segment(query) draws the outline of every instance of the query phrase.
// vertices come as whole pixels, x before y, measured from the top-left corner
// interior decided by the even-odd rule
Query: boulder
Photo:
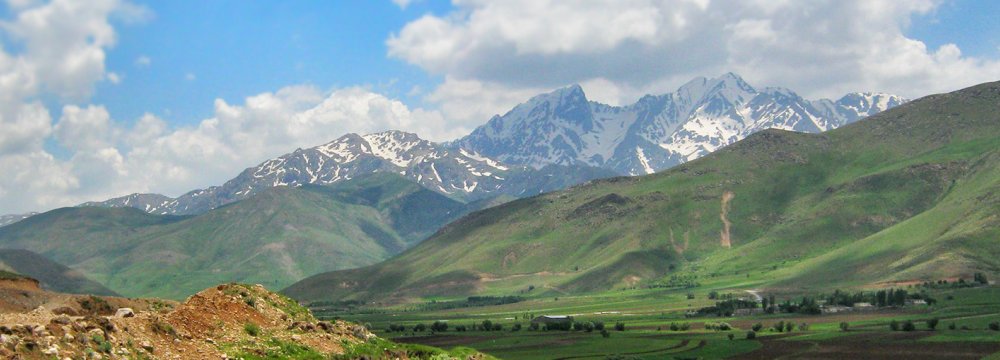
[[[115,316],[117,318],[121,318],[134,317],[135,315],[133,309],[129,308],[120,308],[116,311]]]

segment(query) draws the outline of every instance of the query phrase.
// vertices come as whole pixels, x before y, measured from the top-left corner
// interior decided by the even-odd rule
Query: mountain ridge
[[[676,279],[691,279],[710,287],[742,286],[811,289],[815,286],[859,286],[897,281],[926,281],[998,269],[996,246],[986,246],[1000,234],[996,215],[1000,208],[1000,117],[1000,81],[949,93],[925,97],[859,122],[816,135],[768,128],[709,155],[653,175],[596,180],[574,188],[519,200],[471,214],[453,222],[422,243],[386,261],[372,266],[314,275],[283,290],[301,301],[375,300],[386,302],[479,295],[504,295],[528,293],[534,296],[554,296],[639,286],[677,286]],[[764,279],[746,283],[745,273]]]

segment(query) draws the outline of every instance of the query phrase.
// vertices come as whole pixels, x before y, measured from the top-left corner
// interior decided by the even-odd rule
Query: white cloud
[[[400,8],[405,10],[410,4],[414,2],[414,0],[392,0],[393,3],[400,7]]]
[[[140,55],[142,56],[137,57],[134,62],[135,66],[140,67],[147,67],[151,65],[153,60],[149,57],[145,55]]]
[[[188,81],[193,81],[197,79],[197,76],[193,73],[189,73],[191,72],[184,74],[184,79]]]
[[[114,72],[108,72],[106,75],[108,81],[115,85],[120,84],[124,77],[124,76]]]
[[[833,97],[851,91],[878,90],[914,97],[951,90],[1000,78],[1000,61],[965,56],[951,43],[934,50],[904,34],[912,16],[933,11],[941,2],[936,0],[859,0],[828,2],[777,1],[601,0],[578,2],[526,0],[493,1],[475,0],[453,0],[456,10],[446,15],[426,15],[411,22],[387,39],[388,54],[447,78],[442,87],[450,87],[459,82],[479,82],[487,90],[551,89],[573,83],[583,83],[588,93],[611,101],[632,102],[645,93],[667,93],[694,76],[715,76],[731,70],[742,75],[752,83],[763,86],[785,86],[811,97]],[[462,96],[453,100],[440,96],[433,99],[444,108],[467,101]]]

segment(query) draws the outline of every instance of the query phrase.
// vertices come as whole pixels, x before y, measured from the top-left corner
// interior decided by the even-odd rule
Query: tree
[[[988,325],[988,326],[990,330],[996,331],[1000,331],[1000,323],[996,322],[993,322]]]
[[[784,332],[784,330],[785,326],[784,321],[780,321],[774,325],[773,328],[775,331],[780,332]]]
[[[624,331],[625,329],[625,325],[624,323],[619,321],[620,322],[616,322],[614,329],[617,331]]]
[[[519,331],[522,329],[522,325],[520,323],[516,323],[512,325],[511,330],[512,331],[517,332],[515,331]]]
[[[908,320],[903,323],[902,330],[907,332],[916,330],[915,324],[910,320]]]
[[[413,330],[415,332],[421,332],[425,331],[427,327],[425,324],[421,323],[414,325]]]
[[[669,327],[670,330],[673,331],[679,331],[680,328],[678,324],[676,323],[671,323]]]
[[[610,336],[610,334],[606,329],[602,329],[600,333],[601,333],[602,337],[607,338],[611,337]]]
[[[989,283],[984,273],[982,273],[978,272],[974,274],[974,282],[976,282],[983,285],[988,285]]]
[[[532,322],[529,326],[529,330],[530,330],[534,331],[539,329],[539,324],[537,323]]]
[[[755,332],[759,332],[763,327],[763,324],[758,322],[752,326],[752,330]]]
[[[448,328],[448,324],[445,322],[439,321],[435,321],[431,326],[431,330],[435,332],[446,332]]]
[[[790,321],[786,323],[785,328],[786,332],[791,332],[794,330],[795,326],[796,325],[792,322]]]
[[[604,323],[600,321],[596,321],[595,323],[594,321],[594,329],[600,331],[605,329],[605,325]]]
[[[712,300],[718,299],[719,294],[718,293],[718,292],[713,290],[708,294],[708,298]]]
[[[493,330],[493,323],[492,321],[487,319],[488,320],[484,320],[481,324],[481,329],[484,331],[489,331]]]
[[[900,325],[898,321],[894,320],[892,320],[889,325],[891,331],[898,331],[900,327]]]
[[[799,326],[800,331],[808,331],[809,327],[809,324],[807,323],[801,323]]]
[[[937,318],[933,318],[928,320],[927,320],[926,324],[927,324],[928,329],[934,331],[939,322],[939,319]]]
[[[730,341],[732,341],[734,339],[735,335],[733,333],[729,333],[727,336]]]
[[[592,322],[585,322],[587,323],[583,323],[583,329],[584,331],[589,333],[594,331],[595,327],[595,324]]]
[[[756,332],[752,331],[748,331],[746,334],[746,339],[748,340],[752,340],[756,338]]]
[[[844,332],[849,331],[849,323],[845,322],[841,322],[839,325],[839,326],[842,332],[843,330]]]

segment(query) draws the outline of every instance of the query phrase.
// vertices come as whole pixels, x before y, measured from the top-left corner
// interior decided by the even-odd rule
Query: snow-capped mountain
[[[649,174],[697,158],[761,130],[773,128],[815,133],[832,129],[901,104],[906,100],[893,95],[869,93],[851,93],[836,101],[826,100],[809,101],[786,89],[780,88],[755,89],[736,74],[728,73],[716,79],[697,78],[680,87],[676,92],[657,96],[648,95],[629,106],[611,106],[587,100],[581,86],[575,85],[537,96],[517,106],[502,116],[495,116],[486,124],[450,145],[509,163],[538,167],[550,164],[595,166],[609,169],[625,175]]]
[[[4,215],[0,216],[0,227],[10,225],[30,217],[39,214],[36,212],[31,212],[29,213],[22,214]]]
[[[557,166],[539,169],[523,166],[506,166],[498,162],[463,149],[453,149],[420,138],[415,134],[398,131],[387,131],[368,135],[349,134],[326,144],[306,149],[302,149],[265,161],[259,165],[245,170],[236,177],[222,185],[189,192],[175,199],[155,194],[134,194],[97,203],[87,203],[82,206],[134,207],[150,213],[179,215],[198,214],[223,205],[250,197],[262,190],[279,186],[297,186],[305,184],[328,184],[379,173],[396,173],[412,180],[427,188],[452,197],[470,201],[502,195],[521,197],[558,189],[596,178],[612,176],[613,172],[580,166],[564,167]]]

